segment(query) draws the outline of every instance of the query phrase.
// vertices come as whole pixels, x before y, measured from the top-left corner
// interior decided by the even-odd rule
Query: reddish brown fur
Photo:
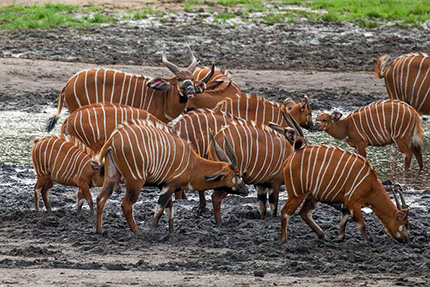
[[[207,84],[206,89],[201,93],[196,94],[194,98],[190,98],[187,104],[187,109],[211,108],[211,109],[215,107],[217,103],[227,98],[240,98],[241,94],[241,90],[237,83],[233,82],[230,78],[220,71],[215,71],[213,76],[209,80]],[[201,81],[210,71],[210,69],[197,69],[193,73],[196,81]]]
[[[133,206],[139,196],[142,186],[147,185],[161,186],[162,189],[152,224],[153,230],[157,225],[158,221],[164,209],[168,206],[169,231],[173,232],[173,208],[171,197],[174,192],[191,188],[198,191],[222,187],[232,190],[238,189],[240,193],[247,191],[245,185],[238,179],[237,172],[229,163],[209,161],[198,156],[184,140],[170,132],[167,128],[149,121],[132,120],[117,129],[103,147],[100,153],[100,160],[104,159],[106,174],[102,190],[97,199],[97,231],[101,233],[102,217],[103,210],[106,202],[112,194],[113,187],[117,185],[122,176],[125,180],[127,188],[122,204],[123,212],[132,231],[139,232],[133,216]]]
[[[387,232],[398,241],[405,243],[409,241],[407,209],[400,210],[395,207],[377,176],[376,172],[365,158],[340,149],[335,147],[323,146],[309,146],[300,148],[301,144],[287,159],[284,164],[284,175],[286,187],[288,194],[288,199],[281,212],[281,241],[287,241],[287,226],[288,220],[295,212],[298,207],[303,203],[299,213],[308,224],[321,238],[325,238],[324,231],[312,220],[312,213],[319,201],[331,204],[344,204],[349,211],[343,213],[339,235],[340,240],[344,238],[345,225],[350,215],[354,217],[359,226],[363,240],[367,241],[365,222],[361,212],[362,207],[370,207],[380,219]],[[310,166],[312,171],[307,173]]]
[[[396,99],[401,100],[409,104],[417,110],[421,114],[430,114],[430,75],[429,71],[430,67],[430,57],[424,53],[412,53],[401,55],[392,61],[388,55],[384,55],[379,58],[375,66],[375,72],[377,79],[384,78],[389,99]]]
[[[318,123],[316,125],[320,131],[325,131],[337,139],[345,139],[350,146],[355,147],[360,155],[366,157],[366,146],[380,146],[396,142],[400,151],[406,155],[405,160],[405,169],[409,169],[413,153],[416,158],[421,169],[423,167],[422,154],[423,136],[423,132],[419,115],[412,107],[403,102],[395,100],[387,100],[385,101],[376,102],[355,111],[343,119],[337,119],[335,115],[341,115],[335,111],[333,114],[321,113],[317,118]]]
[[[312,119],[312,112],[306,96],[303,100],[303,102],[292,105],[290,101],[285,105],[270,101],[261,97],[254,95],[244,95],[237,99],[226,99],[218,103],[214,109],[214,111],[222,111],[244,119],[248,121],[253,121],[259,124],[263,124],[268,125],[270,122],[275,123],[284,127],[289,127],[282,114],[283,112],[290,113],[299,124],[301,126],[308,129],[313,126]]]
[[[65,134],[74,136],[87,145],[91,149],[96,152],[100,150],[111,134],[115,130],[119,124],[132,119],[147,119],[164,124],[151,114],[144,110],[122,105],[112,104],[103,104],[97,103],[91,105],[82,107],[74,111],[63,123],[61,130]]]
[[[93,206],[92,197],[89,189],[94,186],[102,186],[103,180],[100,176],[99,172],[94,170],[91,161],[91,156],[87,154],[88,150],[72,138],[67,140],[64,136],[50,136],[34,140],[34,145],[31,150],[31,154],[33,165],[37,174],[37,181],[34,192],[35,206],[36,210],[39,211],[39,189],[41,192],[46,209],[51,211],[51,206],[48,198],[48,194],[54,183],[58,183],[70,186],[76,186],[79,188],[78,197],[78,214],[80,214],[84,198],[87,201],[93,215]]]

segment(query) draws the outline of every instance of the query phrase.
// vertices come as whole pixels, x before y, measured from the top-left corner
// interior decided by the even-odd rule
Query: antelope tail
[[[375,74],[377,79],[381,79],[385,77],[385,74],[388,69],[391,65],[391,58],[389,55],[385,54],[380,57],[379,58],[375,66]]]
[[[421,151],[422,150],[423,142],[423,130],[421,122],[419,119],[419,117],[417,114],[417,119],[409,137],[408,142],[408,144],[409,146],[417,151]]]
[[[99,152],[98,157],[98,161],[100,165],[100,175],[103,176],[104,176],[105,170],[105,159],[108,154],[109,154],[111,158],[111,154],[112,148],[111,149],[112,143],[112,134],[109,138],[105,143]],[[114,164],[113,159],[111,162]]]
[[[60,114],[63,106],[64,92],[66,86],[64,86],[61,91],[59,97],[57,110],[53,116],[49,119],[46,125],[46,131],[49,132],[55,127],[55,125],[59,119],[60,118]]]

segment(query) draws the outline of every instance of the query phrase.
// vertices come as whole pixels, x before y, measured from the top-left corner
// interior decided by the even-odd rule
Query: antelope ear
[[[295,104],[294,100],[290,98],[286,98],[283,102],[283,105],[289,110],[291,110]]]
[[[396,221],[403,221],[407,218],[408,214],[409,208],[405,209],[403,209],[399,211],[396,212],[395,217]]]
[[[198,82],[200,83],[196,83],[195,86],[196,93],[201,93],[207,88],[205,83],[203,82]]]
[[[221,84],[225,82],[223,81],[212,81],[208,83],[205,89],[212,89],[212,90],[219,86]]]
[[[98,172],[100,172],[100,167],[99,163],[93,160],[91,160],[91,166],[93,170],[93,171]]]
[[[336,111],[332,113],[331,116],[332,120],[335,122],[336,122],[342,117],[342,113]]]
[[[302,111],[305,110],[306,106],[309,105],[308,98],[309,97],[305,96],[304,97],[302,100],[302,104],[301,109]]]
[[[294,143],[296,140],[297,136],[297,132],[293,128],[287,127],[284,132],[285,132],[285,136],[290,143]]]
[[[218,172],[208,176],[205,176],[206,181],[220,181],[226,177],[226,174],[222,171],[220,171]]]
[[[162,78],[154,78],[148,82],[147,85],[150,88],[152,88],[156,90],[164,91],[168,89],[170,87],[171,83]]]
[[[285,131],[284,133],[285,128],[275,123],[271,122],[270,123],[269,121],[268,126],[271,128],[275,131],[283,135],[285,135]]]

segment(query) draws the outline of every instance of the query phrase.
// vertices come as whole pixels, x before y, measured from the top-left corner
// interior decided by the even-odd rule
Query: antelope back
[[[59,136],[48,136],[36,141],[31,150],[31,156],[33,165],[37,175],[49,175],[52,180],[59,183],[67,185],[76,185],[79,178],[86,177],[91,178],[94,174],[94,173],[91,167],[91,156],[84,152],[79,146],[75,146],[75,142],[67,141],[63,135]]]
[[[61,131],[77,138],[94,151],[98,152],[107,140],[113,131],[122,123],[132,119],[147,119],[165,125],[151,114],[144,110],[122,105],[110,104],[91,104],[93,105],[83,107],[76,110],[64,121]]]
[[[173,179],[178,177],[186,171],[190,164],[190,160],[192,152],[191,148],[187,142],[181,138],[171,133],[169,128],[164,125],[148,120],[132,120],[119,126],[112,134],[104,149],[111,149],[115,165],[126,180],[145,180],[147,184],[160,184],[167,179]]]
[[[206,86],[206,89],[201,93],[197,93],[194,97],[189,99],[187,106],[187,109],[212,108],[215,107],[217,103],[227,98],[239,98],[241,95],[241,90],[238,84],[234,82],[224,73],[220,71],[215,71],[213,76],[209,80]],[[197,69],[194,73],[194,77],[196,81],[201,81],[210,71],[210,69]]]
[[[182,137],[190,142],[198,155],[206,159],[208,155],[208,149],[210,142],[210,133],[215,134],[223,127],[234,121],[242,121],[235,118],[230,115],[220,111],[214,111],[207,109],[200,109],[195,111],[191,111],[181,116],[175,125],[174,130]]]
[[[376,173],[373,168],[367,160],[361,156],[341,149],[333,146],[319,145],[311,145],[295,151],[287,159],[284,164],[284,178],[289,197],[298,197],[302,194],[312,194],[312,197],[319,201],[329,203],[346,203],[354,197],[360,197],[362,188],[357,192],[357,188],[363,185],[368,185],[367,191],[370,187],[373,181],[377,179]]]
[[[70,113],[81,107],[97,103],[120,104],[146,110],[162,121],[167,122],[181,113],[185,108],[186,104],[177,102],[166,102],[166,96],[168,91],[159,91],[149,87],[147,85],[151,78],[145,76],[132,74],[114,70],[102,69],[92,69],[79,72],[72,77],[67,83],[64,90],[65,101]],[[177,114],[171,114],[167,115],[166,106],[178,106]],[[170,87],[175,91],[176,87]]]
[[[215,137],[216,141],[227,154],[228,150],[224,138],[228,140],[236,154],[239,173],[247,184],[255,184],[268,182],[276,178],[282,180],[282,166],[284,161],[292,151],[292,147],[285,137],[266,126],[253,123],[242,122],[233,122],[218,132]],[[213,145],[209,146],[209,159],[216,159]]]
[[[430,72],[430,58],[428,54],[422,53],[409,53],[401,56],[395,59],[391,65],[387,70],[385,74],[385,84],[389,98],[403,101],[409,104],[422,114],[430,114]]]
[[[412,129],[417,125],[421,126],[418,113],[409,105],[401,101],[395,100],[385,100],[383,101],[379,101],[358,109],[349,115],[353,124],[354,129],[358,134],[361,139],[366,140],[372,145],[383,145],[392,142],[393,139],[400,138],[408,139],[411,134]]]

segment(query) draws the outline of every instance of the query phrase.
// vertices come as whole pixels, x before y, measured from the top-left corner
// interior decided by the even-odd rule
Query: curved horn
[[[180,73],[180,68],[174,64],[168,61],[166,56],[165,45],[166,44],[163,44],[162,57],[162,61],[168,69],[176,75],[179,71]]]
[[[231,165],[232,169],[236,169],[237,165],[237,157],[234,150],[233,149],[226,137],[224,137],[225,143],[227,148],[227,152],[229,157],[231,160]]]
[[[289,121],[287,116],[285,112],[283,110],[282,112],[283,116],[288,125],[296,130],[299,135],[299,136],[304,137],[303,132],[301,128],[297,122],[291,115],[289,112],[288,115],[291,120],[291,122]],[[290,123],[292,122],[293,124]]]
[[[206,85],[210,79],[213,75],[215,70],[215,60],[213,60],[212,63],[211,69],[209,73],[201,80],[202,83],[203,81]]]
[[[187,42],[188,51],[189,49],[190,58],[192,62],[188,67],[187,70],[191,73],[193,73],[198,63],[188,43]]]
[[[401,209],[399,200],[398,199],[396,194],[397,190],[397,184],[395,184],[392,189],[393,194],[396,204],[397,209]]]
[[[213,143],[216,153],[220,161],[227,162],[227,163],[231,163],[231,162],[228,157],[215,140],[214,135],[211,133],[210,135],[212,143]]]
[[[399,195],[401,202],[401,207],[402,209],[409,208],[409,207],[406,203],[403,195],[401,186],[398,184],[396,184],[395,187],[397,187],[397,191]]]

